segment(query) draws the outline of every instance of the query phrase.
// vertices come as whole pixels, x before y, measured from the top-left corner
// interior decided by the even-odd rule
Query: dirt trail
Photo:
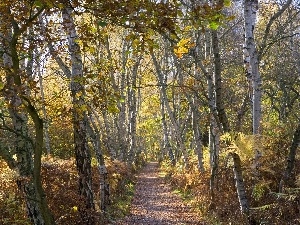
[[[150,162],[146,166],[139,175],[136,186],[136,191],[133,200],[130,214],[121,221],[115,222],[114,225],[170,225],[168,224],[177,225],[202,225],[204,224],[196,213],[192,212],[191,208],[184,204],[179,196],[173,193],[170,186],[165,183],[163,178],[159,176],[159,172],[158,163],[154,162]]]

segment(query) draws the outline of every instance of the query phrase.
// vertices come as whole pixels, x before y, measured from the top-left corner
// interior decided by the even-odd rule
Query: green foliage
[[[125,185],[123,187],[124,189],[122,193],[115,197],[114,197],[113,201],[113,205],[109,206],[107,213],[108,216],[110,220],[115,220],[120,219],[127,215],[130,211],[131,202],[134,195],[134,188],[135,186],[133,182],[128,180],[126,182],[125,180]]]
[[[103,28],[108,25],[108,23],[104,21],[99,21],[98,24],[100,26]]]
[[[223,3],[225,7],[230,7],[231,5],[231,0],[224,0],[224,3]]]
[[[265,195],[269,188],[267,183],[265,182],[260,182],[262,183],[255,184],[254,189],[253,187],[252,193],[251,195],[253,199],[257,201],[261,200],[261,198]]]
[[[209,24],[209,28],[213,30],[217,30],[219,28],[220,24],[219,23],[215,21],[211,21]]]

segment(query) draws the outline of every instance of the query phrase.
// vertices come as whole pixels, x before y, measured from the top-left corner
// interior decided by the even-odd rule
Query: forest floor
[[[160,175],[159,166],[157,162],[149,162],[143,169],[137,178],[137,183],[135,189],[135,194],[132,203],[130,212],[131,213],[121,220],[110,224],[119,225],[170,225],[168,224],[177,225],[202,225],[206,224],[197,213],[193,211],[191,207],[184,203],[181,197],[173,192],[171,186],[166,183],[164,177]]]

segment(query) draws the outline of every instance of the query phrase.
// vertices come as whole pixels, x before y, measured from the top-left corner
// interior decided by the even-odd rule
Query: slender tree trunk
[[[175,136],[178,144],[179,144],[179,148],[182,152],[184,161],[185,168],[188,168],[189,164],[189,161],[187,151],[185,146],[184,141],[180,133],[180,129],[174,116],[173,112],[169,103],[166,91],[166,84],[164,83],[163,76],[161,69],[153,52],[150,52],[157,74],[158,80],[158,84],[161,88],[162,100],[164,103],[174,129]]]
[[[27,112],[28,112],[32,119],[34,123],[35,128],[35,132],[34,155],[34,163],[33,178],[35,190],[36,199],[39,203],[39,206],[41,210],[44,222],[40,224],[55,224],[54,218],[50,212],[44,191],[42,186],[41,173],[41,162],[42,152],[44,142],[43,131],[43,121],[39,116],[36,109],[34,107],[27,98],[26,100],[25,98],[26,104],[25,102]],[[35,214],[35,209],[31,209],[31,213]]]
[[[137,105],[137,95],[136,91],[137,81],[137,74],[141,59],[141,56],[136,56],[136,60],[132,69],[132,74],[131,81],[129,87],[128,93],[129,113],[129,120],[128,118],[129,124],[129,156],[128,154],[129,163],[132,164],[134,160],[136,152],[137,143],[136,142],[136,135]]]
[[[254,31],[256,24],[256,15],[258,8],[258,0],[244,0],[245,37],[244,54],[244,61],[246,72],[246,77],[251,81],[252,99],[252,105],[253,143],[253,147],[255,155],[254,167],[257,169],[259,166],[259,159],[261,156],[260,142],[261,128],[261,78],[259,70],[259,58],[256,46],[254,35]]]
[[[122,71],[121,75],[119,79],[120,96],[123,101],[119,103],[118,104],[119,109],[118,122],[117,121],[118,127],[118,139],[120,144],[119,145],[119,159],[121,160],[125,160],[129,146],[127,140],[128,142],[128,134],[126,130],[126,126],[127,122],[126,117],[126,110],[125,99],[126,97],[125,92],[126,86],[125,82],[126,74],[126,65],[128,60],[128,56],[127,51],[129,47],[127,41],[125,40],[123,41],[122,56]]]
[[[195,143],[195,151],[197,156],[198,162],[198,169],[200,172],[204,172],[203,156],[202,141],[202,136],[199,124],[200,117],[198,108],[196,103],[196,99],[194,98],[193,98],[191,106],[192,108],[192,124],[194,137]]]
[[[85,208],[80,210],[83,222],[86,224],[94,224],[95,222],[93,218],[89,214],[88,210],[94,210],[94,199],[92,187],[91,160],[91,156],[87,144],[87,106],[84,99],[85,93],[85,89],[82,83],[83,77],[83,67],[80,47],[76,41],[78,37],[75,27],[75,24],[72,16],[73,10],[71,6],[62,9],[63,26],[66,33],[68,42],[72,68],[71,71],[71,82],[70,87],[73,106],[73,116],[74,138],[75,148],[76,164],[79,175],[79,193],[84,198],[85,204]]]
[[[209,132],[210,160],[211,171],[210,182],[210,190],[211,194],[212,202],[214,202],[214,191],[217,178],[218,162],[219,158],[220,140],[220,130],[217,122],[215,120],[219,118],[214,116],[214,111],[216,108],[215,94],[216,94],[214,89],[213,78],[210,76],[208,76],[208,94],[210,109],[211,116],[210,117],[210,128]]]
[[[101,212],[102,211],[106,211],[107,207],[110,203],[110,198],[109,200],[110,195],[109,190],[108,176],[108,172],[106,167],[102,150],[101,151],[100,135],[99,131],[94,121],[92,114],[89,114],[89,121],[90,123],[88,124],[89,136],[90,136],[92,140],[95,153],[97,158],[98,164],[99,175],[100,191],[100,201],[99,203]]]
[[[282,178],[279,185],[279,192],[282,192],[284,183],[286,182],[291,175],[295,164],[296,154],[297,148],[299,147],[300,143],[300,120],[294,133],[291,146],[290,145],[290,149],[287,161],[287,165]]]
[[[110,123],[109,119],[107,113],[108,115],[107,111],[103,110],[102,114],[105,130],[105,145],[107,149],[110,154],[110,156],[112,159],[116,158],[117,154],[117,152],[115,150],[117,145],[114,143],[113,134],[113,130],[112,123]]]
[[[234,165],[233,168],[234,176],[236,187],[238,197],[240,205],[241,212],[249,216],[249,205],[248,200],[246,195],[246,191],[244,183],[242,174],[241,161],[239,155],[235,153],[229,153],[229,156],[231,156],[233,160]]]
[[[126,112],[125,101],[120,101],[119,101],[117,105],[119,110],[119,114],[115,117],[114,118],[114,124],[116,128],[116,131],[117,141],[114,145],[114,147],[113,151],[111,155],[112,158],[118,158],[124,161],[127,150],[126,139],[126,135],[124,135],[126,132]],[[119,79],[119,86],[118,86],[116,77],[115,76],[114,68],[111,64],[110,71],[110,77],[113,89],[114,89],[115,93],[120,93],[120,97],[122,100],[126,99],[124,94],[125,90],[125,70],[128,57],[126,53],[127,50],[129,45],[128,45],[127,41],[124,40],[123,44],[122,55],[122,70],[121,76]],[[105,42],[105,45],[108,56],[108,59],[112,62],[114,61],[113,56],[111,51],[110,46],[109,36],[107,35]],[[109,132],[108,129],[107,132]]]
[[[212,41],[212,47],[214,58],[214,79],[215,97],[215,101],[216,109],[218,113],[218,116],[219,120],[223,127],[223,131],[225,132],[229,132],[230,130],[229,122],[225,111],[223,96],[221,72],[222,70],[221,66],[221,62],[219,46],[219,40],[217,31],[213,30],[211,31]]]
[[[210,183],[210,190],[211,194],[212,202],[214,202],[215,190],[216,186],[218,169],[219,165],[219,161],[220,141],[220,134],[219,129],[217,125],[213,116],[211,116],[210,129],[209,139],[210,151],[210,164],[211,168]]]
[[[47,113],[45,103],[44,90],[42,73],[41,70],[43,71],[44,65],[39,63],[38,63],[37,67],[37,71],[39,80],[40,89],[42,102],[42,109],[44,120],[44,129],[45,145],[47,154],[49,154],[51,153],[51,149],[49,133],[49,123],[47,117]],[[39,62],[41,61],[40,57],[38,57],[37,61]]]
[[[167,123],[166,116],[165,108],[165,104],[163,100],[162,92],[160,92],[160,106],[162,119],[163,135],[163,148],[167,153],[170,161],[173,166],[175,166],[176,162],[174,154],[169,140],[169,136]]]

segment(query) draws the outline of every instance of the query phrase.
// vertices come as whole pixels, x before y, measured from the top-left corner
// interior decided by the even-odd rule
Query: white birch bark
[[[82,83],[83,75],[83,66],[81,53],[79,44],[77,42],[78,37],[75,23],[73,17],[73,8],[70,6],[66,6],[62,11],[63,28],[64,28],[67,38],[71,60],[71,81],[70,85],[73,107],[73,117],[75,152],[77,169],[79,174],[79,189],[80,195],[84,197],[85,203],[85,209],[82,209],[81,214],[83,220],[88,224],[93,224],[96,223],[86,210],[94,210],[94,197],[92,187],[91,162],[91,156],[87,144],[87,106],[84,99],[85,93],[85,89]]]
[[[105,163],[103,153],[101,146],[100,132],[96,124],[94,117],[92,113],[89,113],[88,118],[89,116],[88,131],[89,135],[92,140],[93,145],[95,152],[98,164],[99,176],[100,196],[99,205],[101,206],[99,207],[101,211],[106,211],[107,207],[110,203],[110,196],[108,178],[108,172]]]
[[[106,111],[103,111],[102,114],[104,125],[106,135],[105,136],[105,144],[107,149],[110,154],[110,157],[113,159],[115,159],[117,155],[117,152],[115,151],[116,147],[115,141],[113,137],[114,137],[113,135],[114,131],[113,130],[112,123],[109,121],[108,114]]]
[[[127,123],[126,116],[126,109],[125,100],[126,96],[125,92],[126,86],[125,80],[126,76],[126,70],[127,72],[126,65],[128,60],[128,56],[127,52],[129,47],[129,43],[125,40],[123,40],[122,53],[122,70],[121,74],[119,78],[119,82],[120,96],[123,101],[122,101],[118,103],[119,110],[118,121],[117,119],[118,131],[119,149],[119,159],[124,161],[129,148],[128,141],[128,132],[126,131],[128,122]]]
[[[181,134],[180,133],[180,128],[177,122],[172,109],[169,103],[166,91],[166,84],[164,83],[163,74],[160,65],[159,65],[155,56],[153,52],[150,52],[156,71],[158,80],[158,85],[160,86],[162,99],[166,108],[166,110],[168,114],[171,121],[172,126],[174,130],[175,136],[178,144],[179,144],[178,148],[179,146],[180,151],[182,151],[185,168],[188,168],[189,164],[189,160],[186,148]]]
[[[126,141],[127,137],[126,132],[126,123],[127,125],[126,116],[126,108],[124,98],[125,100],[125,77],[126,65],[128,58],[128,54],[126,53],[129,47],[129,43],[125,40],[123,42],[121,58],[122,67],[122,71],[119,77],[115,77],[114,73],[114,69],[112,66],[110,69],[110,77],[112,84],[112,86],[115,92],[120,94],[121,102],[120,100],[117,104],[119,111],[118,115],[114,117],[114,124],[116,129],[117,139],[116,143],[114,144],[114,148],[112,151],[111,157],[120,159],[121,160],[125,160],[125,156],[127,151],[127,146]],[[112,63],[113,59],[114,61],[112,52],[110,48],[110,43],[109,36],[107,36],[105,41],[105,45],[108,56],[108,58]],[[107,130],[107,134],[108,133],[114,132]]]
[[[252,92],[252,126],[254,138],[253,143],[253,147],[255,155],[254,165],[255,169],[259,167],[259,159],[262,155],[260,147],[261,123],[262,112],[261,105],[261,99],[262,95],[261,86],[261,77],[259,69],[259,63],[262,56],[265,52],[267,45],[267,41],[270,33],[271,27],[275,20],[279,18],[292,2],[292,0],[287,0],[283,6],[273,15],[272,15],[267,24],[265,30],[260,47],[259,51],[257,50],[254,32],[256,24],[256,20],[258,8],[258,0],[244,0],[244,16],[245,24],[244,22],[245,33],[244,56],[244,63],[247,77],[251,85],[250,91]]]
[[[259,144],[260,137],[261,131],[261,95],[262,97],[261,88],[261,78],[259,70],[259,58],[256,46],[254,34],[254,30],[256,25],[256,16],[258,8],[258,0],[244,0],[244,7],[245,33],[244,56],[244,62],[246,73],[248,79],[251,84],[252,96],[252,118],[253,142],[253,148],[255,156],[254,164],[254,168],[258,169],[259,165],[259,159],[261,156],[261,150]]]
[[[167,122],[166,118],[165,105],[163,99],[161,91],[160,93],[160,105],[162,120],[163,136],[163,149],[168,155],[170,161],[173,166],[177,163],[176,162],[174,154],[172,150],[172,148],[169,139],[169,135]]]
[[[244,183],[242,174],[241,161],[239,155],[235,153],[229,153],[229,156],[232,157],[234,165],[233,168],[235,183],[238,197],[240,205],[241,212],[249,216],[249,203],[246,195],[246,191]]]
[[[129,107],[128,109],[129,113],[128,112],[129,119],[128,117],[129,125],[128,129],[129,145],[129,156],[128,154],[129,163],[132,163],[135,157],[137,144],[136,135],[137,115],[137,92],[136,94],[137,79],[138,67],[139,69],[141,59],[141,55],[137,56],[135,56],[135,62],[133,66],[131,75],[131,79],[127,79],[130,80],[130,84],[128,86],[128,99]]]
[[[192,97],[191,108],[192,106],[192,124],[194,137],[195,143],[195,151],[197,156],[198,162],[198,169],[200,172],[204,172],[205,170],[203,160],[202,138],[201,130],[199,125],[200,115],[198,108],[198,104],[196,103],[197,101],[195,97]]]
[[[220,132],[219,127],[216,121],[216,117],[214,115],[212,111],[211,110],[210,121],[209,139],[210,153],[210,165],[211,169],[210,184],[210,190],[212,199],[214,202],[214,192],[217,176],[218,165],[220,148]],[[215,96],[215,92],[213,82],[213,80],[209,75],[208,80],[208,92],[209,104],[213,106],[213,110],[214,109],[216,108]]]

